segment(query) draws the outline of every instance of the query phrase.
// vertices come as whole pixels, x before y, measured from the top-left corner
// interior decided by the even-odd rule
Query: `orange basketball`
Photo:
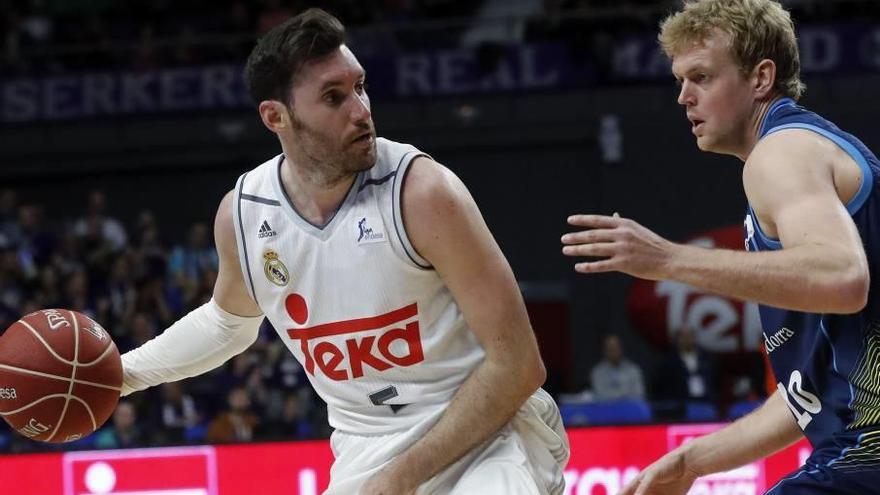
[[[109,334],[89,317],[77,312],[63,309],[45,309],[27,315],[11,325],[0,338],[0,415],[18,433],[34,440],[56,443],[77,440],[95,431],[110,417],[117,404],[122,383],[122,367],[119,353]]]

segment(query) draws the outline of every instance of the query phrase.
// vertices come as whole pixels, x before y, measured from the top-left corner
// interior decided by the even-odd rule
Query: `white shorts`
[[[483,495],[558,495],[564,492],[565,485],[563,472],[570,455],[569,443],[555,402],[543,389],[539,389],[523,405],[512,420],[496,434],[443,471],[421,485],[416,495],[464,495],[477,493]],[[431,417],[418,427],[399,433],[366,436],[335,431],[330,439],[336,460],[331,469],[330,485],[323,495],[352,495],[357,493],[362,484],[389,462],[420,438],[436,423],[437,417]]]

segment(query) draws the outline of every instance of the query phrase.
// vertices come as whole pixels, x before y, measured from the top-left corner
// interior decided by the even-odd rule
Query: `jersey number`
[[[777,383],[777,387],[781,392],[785,400],[788,407],[794,415],[797,420],[799,426],[803,431],[812,420],[814,415],[819,414],[822,408],[821,400],[815,395],[803,389],[803,381],[801,373],[797,370],[793,370],[790,376],[787,389],[781,382]],[[803,410],[801,411],[792,403],[792,399]]]
[[[382,405],[386,405],[391,408],[392,412],[397,413],[397,411],[406,406],[406,404],[384,404],[389,400],[399,395],[395,386],[389,386],[369,395],[370,400],[373,404],[378,406]]]

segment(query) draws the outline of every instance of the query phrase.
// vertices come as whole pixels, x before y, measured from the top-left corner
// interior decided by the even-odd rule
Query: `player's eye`
[[[332,92],[325,93],[323,97],[324,101],[334,106],[339,104],[342,100],[342,95],[334,91],[330,91]]]

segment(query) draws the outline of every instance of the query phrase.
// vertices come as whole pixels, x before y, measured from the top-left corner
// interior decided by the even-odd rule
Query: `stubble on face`
[[[306,162],[301,164],[303,169],[314,182],[329,186],[336,184],[353,175],[372,168],[377,161],[376,134],[372,122],[361,126],[365,132],[369,132],[372,138],[368,149],[364,150],[349,139],[331,134],[313,127],[298,117],[291,105],[288,109],[293,131],[292,136],[294,148],[298,150]]]

